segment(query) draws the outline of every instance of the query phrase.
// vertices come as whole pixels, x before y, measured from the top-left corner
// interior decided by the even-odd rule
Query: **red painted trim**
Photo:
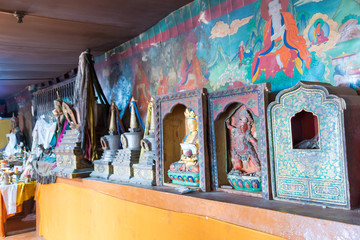
[[[208,9],[201,13],[165,31],[160,33],[149,39],[130,47],[124,51],[120,55],[120,60],[131,56],[137,53],[137,52],[146,50],[150,48],[155,44],[165,41],[178,36],[186,32],[194,29],[198,26],[202,25],[204,23],[199,20],[201,14],[205,14],[206,21],[211,21],[217,18],[251,3],[255,2],[257,0],[228,0]],[[113,56],[109,57],[113,59]]]
[[[210,17],[212,20],[221,16],[222,16],[221,11],[221,4],[218,4],[218,5],[211,8],[210,9],[210,13],[211,13]]]

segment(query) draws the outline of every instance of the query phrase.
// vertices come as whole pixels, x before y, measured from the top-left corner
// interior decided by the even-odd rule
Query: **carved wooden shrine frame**
[[[218,160],[216,148],[215,129],[214,123],[220,114],[226,111],[227,107],[234,103],[238,103],[244,105],[249,109],[257,109],[257,115],[259,122],[256,129],[257,135],[259,153],[259,157],[261,164],[261,173],[262,197],[266,199],[271,199],[271,191],[269,171],[268,151],[266,118],[267,94],[270,89],[270,84],[263,84],[251,85],[243,87],[214,92],[208,94],[209,117],[211,160],[212,186],[214,190],[220,190],[218,179]],[[246,193],[243,191],[235,190],[241,193]]]
[[[157,96],[155,100],[155,136],[157,148],[156,151],[156,185],[160,186],[164,184],[164,174],[166,174],[166,169],[164,169],[164,153],[163,149],[164,145],[163,130],[163,121],[167,114],[170,114],[175,106],[182,105],[193,110],[198,117],[199,158],[200,178],[200,183],[199,187],[201,191],[210,191],[209,176],[208,151],[207,146],[207,103],[206,101],[207,89],[195,89],[197,90],[185,91],[172,94]]]

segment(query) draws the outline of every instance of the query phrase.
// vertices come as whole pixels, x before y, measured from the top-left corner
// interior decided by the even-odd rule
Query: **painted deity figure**
[[[186,132],[187,134],[184,139],[183,143],[181,143],[182,154],[180,160],[171,164],[170,166],[170,170],[173,171],[194,172],[197,173],[199,172],[198,157],[199,150],[198,129],[198,118],[193,110],[187,108],[185,112],[186,124]]]
[[[319,45],[328,41],[329,40],[327,36],[325,36],[324,30],[322,28],[324,21],[322,19],[318,19],[314,24],[315,29],[313,35],[314,33],[314,40],[313,45]]]
[[[184,39],[183,44],[184,48],[182,61],[181,62],[181,81],[176,88],[176,91],[191,90],[197,88],[204,88],[208,81],[203,74],[201,66],[199,59],[196,55],[197,51],[197,38],[194,32],[190,31]]]
[[[311,56],[306,47],[306,43],[303,37],[299,33],[296,23],[292,14],[286,11],[288,6],[288,0],[263,0],[261,4],[261,14],[263,19],[267,21],[265,26],[263,39],[264,47],[260,51],[255,54],[252,65],[252,82],[256,81],[264,71],[265,73],[265,79],[275,76],[278,72],[283,71],[285,75],[291,78],[293,77],[295,66],[300,74],[303,74],[303,70],[304,64],[309,70],[311,61]]]
[[[239,68],[243,65],[242,60],[244,59],[245,47],[243,43],[243,41],[241,41],[238,51],[239,63]]]
[[[232,164],[232,169],[229,174],[234,174],[255,176],[259,176],[261,168],[259,159],[257,141],[255,137],[256,131],[253,120],[246,107],[242,106],[228,119],[226,121],[226,125],[229,131],[230,144],[230,156]]]
[[[142,117],[146,115],[146,110],[148,110],[142,106],[145,106],[149,102],[151,97],[150,94],[150,89],[149,80],[143,66],[140,59],[139,61],[138,59],[137,66],[138,64],[137,69],[135,75],[135,79],[133,91],[133,96],[136,96],[138,100],[139,104],[139,110],[140,114]]]
[[[160,73],[160,77],[159,81],[160,83],[158,88],[157,89],[157,95],[163,95],[168,94],[167,84],[169,79],[169,75],[168,77],[165,77],[164,73],[163,75],[163,71],[161,68]]]

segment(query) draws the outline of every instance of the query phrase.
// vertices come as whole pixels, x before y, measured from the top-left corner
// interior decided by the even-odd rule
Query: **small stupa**
[[[156,160],[155,154],[156,150],[155,135],[155,127],[154,100],[152,97],[148,107],[147,116],[147,125],[145,130],[144,137],[140,142],[141,146],[141,154],[139,164],[134,164],[133,166],[134,174],[134,178],[131,178],[130,182],[135,184],[148,185],[148,186],[155,185],[155,158]]]
[[[111,113],[109,130],[109,134],[102,137],[100,140],[103,151],[102,156],[100,160],[94,160],[94,171],[89,175],[92,177],[96,177],[106,179],[108,179],[111,174],[113,174],[113,167],[111,164],[116,157],[117,152],[120,148],[120,144],[119,135],[117,134],[116,123],[116,117],[115,119],[116,111],[116,106],[114,100],[112,100],[111,107]]]
[[[113,174],[108,178],[113,181],[128,182],[134,176],[133,165],[138,163],[140,155],[140,150],[141,130],[138,126],[135,110],[135,99],[131,97],[130,106],[130,126],[129,131],[121,135],[121,142],[123,149],[118,150],[117,155],[115,159],[112,163],[113,169]]]

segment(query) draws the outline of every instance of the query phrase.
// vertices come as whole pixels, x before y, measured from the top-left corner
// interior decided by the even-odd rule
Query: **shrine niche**
[[[273,188],[274,199],[300,202],[340,208],[352,208],[359,205],[360,193],[358,187],[360,183],[358,162],[360,154],[359,148],[360,140],[357,134],[360,130],[358,122],[359,117],[360,98],[351,88],[334,87],[329,84],[321,83],[308,85],[300,81],[296,86],[282,91],[276,96],[276,100],[268,106],[268,120]]]
[[[207,147],[206,126],[207,128],[206,115],[207,106],[206,99],[206,89],[199,89],[191,91],[185,91],[169,95],[157,96],[155,104],[156,109],[155,114],[156,132],[155,137],[157,146],[156,153],[157,162],[156,163],[156,185],[168,185],[176,187],[183,185],[185,186],[199,188],[203,191],[209,191],[209,172]]]
[[[292,143],[294,149],[319,149],[318,125],[318,117],[312,113],[302,110],[294,115],[291,119],[291,123]]]
[[[210,134],[212,186],[214,190],[258,196],[267,199],[271,198],[270,194],[268,159],[265,110],[267,95],[270,86],[266,84],[254,85],[209,93],[208,97]]]

